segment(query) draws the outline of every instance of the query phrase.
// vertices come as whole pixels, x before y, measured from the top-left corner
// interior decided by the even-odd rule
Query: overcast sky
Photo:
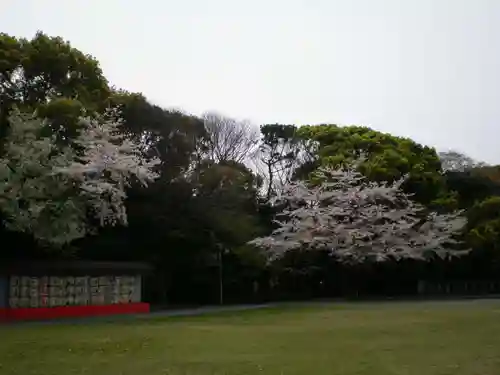
[[[382,131],[409,137],[440,149],[457,149],[484,161],[500,163],[500,101],[500,0],[202,0],[88,0],[84,1],[42,0],[2,0],[0,31],[16,36],[31,37],[38,30],[67,39],[76,47],[97,58],[111,83],[125,89],[142,92],[154,102],[166,107],[176,107],[195,114],[211,110],[256,123],[283,123],[306,124],[329,123],[366,125]]]

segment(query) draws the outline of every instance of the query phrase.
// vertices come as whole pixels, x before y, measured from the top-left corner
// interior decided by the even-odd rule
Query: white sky
[[[143,92],[151,101],[166,107],[176,107],[195,114],[212,109],[239,119],[248,119],[256,124],[276,122],[302,124],[329,123],[367,125],[379,130],[408,137],[440,149],[454,148],[486,161],[500,163],[499,131],[500,118],[500,0],[256,0],[248,1],[226,0],[88,0],[84,1],[42,0],[1,0],[0,31],[16,36],[31,37],[38,30],[67,39],[77,48],[96,57],[111,83],[126,90]]]

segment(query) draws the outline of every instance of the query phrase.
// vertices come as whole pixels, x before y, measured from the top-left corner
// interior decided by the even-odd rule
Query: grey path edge
[[[163,310],[153,311],[149,313],[127,314],[122,314],[99,316],[92,316],[76,318],[60,318],[40,320],[22,320],[5,322],[1,322],[0,326],[26,325],[55,324],[85,324],[95,322],[116,322],[134,320],[139,320],[159,318],[196,316],[216,313],[251,310],[269,308],[278,304],[253,304],[251,305],[214,306],[209,306],[185,309],[167,310]]]
[[[261,304],[252,304],[217,306],[208,306],[193,308],[166,310],[154,310],[149,313],[133,314],[126,314],[99,316],[94,316],[75,318],[63,318],[40,320],[24,320],[5,322],[0,322],[0,326],[27,325],[50,324],[85,324],[95,322],[114,322],[160,318],[177,317],[184,317],[195,316],[228,312],[234,312],[261,309],[283,306],[300,306],[330,304],[334,303],[341,304],[347,303],[352,304],[394,303],[440,302],[445,303],[465,301],[477,302],[484,301],[500,301],[500,295],[490,295],[488,296],[451,296],[447,298],[409,298],[361,299],[357,300],[347,299],[320,299],[305,301],[287,301],[273,302]]]

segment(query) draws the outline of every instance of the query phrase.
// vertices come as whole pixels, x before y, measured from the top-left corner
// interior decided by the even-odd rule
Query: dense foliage
[[[146,282],[146,298],[155,303],[210,303],[226,301],[344,295],[352,293],[416,293],[418,279],[486,279],[497,277],[500,268],[499,255],[500,167],[485,165],[455,151],[442,153],[413,141],[360,126],[266,124],[259,127],[212,112],[199,117],[153,105],[143,94],[110,87],[96,59],[72,47],[68,41],[38,33],[29,41],[0,33],[0,235],[2,260],[64,257],[95,260],[138,260],[153,264],[155,269]],[[413,224],[425,216],[438,225],[457,209],[463,210],[467,223],[454,239],[460,243],[454,249],[471,248],[470,254],[459,258],[433,257],[446,236],[434,236],[429,228],[415,237]],[[309,241],[297,241],[277,258],[269,260],[268,253],[249,241],[284,233],[284,226],[292,237],[307,233]],[[317,174],[357,160],[362,154],[364,158],[354,179],[363,183],[337,185],[333,175],[319,183]],[[322,191],[316,205],[298,205],[289,189],[300,189],[311,196]],[[416,248],[428,250],[429,257],[397,256],[411,238]],[[307,245],[325,236],[311,236],[319,227],[329,240],[326,251],[311,251]],[[385,214],[400,215],[398,220],[381,222],[376,214],[383,197]],[[287,224],[300,214],[307,217],[298,231]],[[353,250],[345,233],[363,234]],[[330,223],[309,221],[320,212]],[[345,253],[360,255],[357,262],[346,262]],[[355,192],[364,194],[361,200],[345,200]],[[342,224],[339,215],[350,221]],[[391,250],[383,257],[381,249]]]

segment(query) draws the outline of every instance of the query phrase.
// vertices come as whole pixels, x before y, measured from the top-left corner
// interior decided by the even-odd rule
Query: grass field
[[[354,374],[379,375],[500,375],[500,301],[470,301],[462,302],[323,304],[303,306],[287,306],[242,312],[221,313],[209,316],[124,320],[112,323],[96,322],[73,324],[23,324],[11,326],[0,326],[0,374],[45,375],[88,374],[92,375],[221,374],[309,374],[347,375]]]

